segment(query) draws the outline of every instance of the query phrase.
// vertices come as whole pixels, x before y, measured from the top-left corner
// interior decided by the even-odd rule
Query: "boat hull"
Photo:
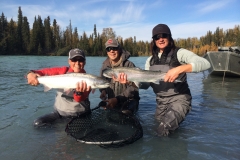
[[[212,52],[208,52],[204,55],[204,59],[205,58],[210,62],[211,66],[208,71],[210,75],[224,76],[239,77],[240,77],[240,55],[236,53],[227,51],[229,52],[216,51],[214,52],[210,51]]]

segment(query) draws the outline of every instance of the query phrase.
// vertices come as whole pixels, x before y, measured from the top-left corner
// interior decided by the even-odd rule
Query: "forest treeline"
[[[60,56],[67,55],[69,50],[73,48],[80,48],[84,50],[87,56],[105,56],[105,45],[104,45],[108,38],[117,38],[123,48],[130,52],[132,56],[146,56],[151,55],[150,46],[151,42],[145,41],[136,41],[136,36],[124,39],[120,36],[116,36],[115,31],[111,28],[104,28],[101,34],[97,33],[96,23],[93,27],[93,33],[88,36],[84,30],[81,36],[78,32],[77,27],[73,28],[70,21],[65,30],[58,25],[56,19],[54,19],[52,24],[49,16],[43,20],[40,15],[35,18],[31,28],[27,17],[22,14],[21,6],[18,9],[18,18],[17,22],[12,19],[8,21],[3,12],[0,18],[0,55],[45,55]],[[224,30],[218,27],[216,28],[215,32],[209,31],[203,36],[199,38],[196,37],[184,39],[174,39],[176,46],[188,49],[201,56],[207,51],[216,51],[219,46],[240,46],[240,26],[236,25],[233,29]]]

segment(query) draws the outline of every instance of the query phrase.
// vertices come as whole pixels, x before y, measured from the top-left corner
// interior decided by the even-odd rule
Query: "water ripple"
[[[114,150],[107,150],[94,145],[88,145],[79,143],[66,134],[64,130],[68,121],[62,121],[50,128],[37,129],[32,126],[32,122],[38,117],[52,111],[54,102],[55,90],[51,90],[48,92],[43,92],[43,86],[33,87],[28,85],[24,76],[29,69],[35,69],[48,67],[68,65],[66,57],[23,56],[1,56],[0,61],[0,118],[1,122],[0,127],[0,139],[1,143],[0,147],[2,159],[19,159],[109,159],[140,160],[171,159],[230,159],[237,160],[240,156],[240,135],[240,123],[239,119],[240,115],[240,79],[232,78],[225,78],[224,83],[222,77],[207,77],[202,73],[188,73],[188,83],[193,97],[192,102],[192,109],[180,126],[174,133],[168,137],[160,137],[156,136],[156,126],[158,125],[154,118],[156,107],[156,97],[151,88],[144,90],[140,90],[140,95],[141,99],[137,115],[143,128],[143,138],[130,145]],[[88,57],[87,61],[86,70],[89,73],[99,75],[99,67],[105,58],[92,57]],[[90,94],[91,108],[96,107],[100,101],[99,96],[99,91],[94,94]],[[144,68],[146,57],[132,57],[131,60],[139,67]],[[15,66],[19,66],[14,70],[8,70]],[[9,61],[13,63],[6,63]]]

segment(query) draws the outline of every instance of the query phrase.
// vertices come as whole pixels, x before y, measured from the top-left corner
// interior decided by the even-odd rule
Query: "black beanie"
[[[169,28],[166,24],[159,24],[155,26],[152,31],[152,37],[153,37],[158,34],[162,33],[169,34],[171,37],[171,32]]]

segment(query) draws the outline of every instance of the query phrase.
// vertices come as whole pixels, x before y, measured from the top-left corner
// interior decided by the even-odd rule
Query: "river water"
[[[188,74],[188,82],[193,96],[192,109],[178,130],[168,137],[157,137],[155,133],[154,115],[156,105],[155,96],[151,88],[144,90],[140,90],[141,99],[138,113],[143,129],[143,137],[132,144],[116,149],[105,149],[96,145],[82,144],[66,134],[65,129],[67,122],[65,121],[56,124],[51,128],[45,128],[37,129],[33,127],[32,122],[38,117],[52,111],[55,93],[55,89],[44,93],[42,85],[35,87],[28,85],[24,76],[28,70],[57,66],[67,65],[67,57],[24,56],[0,56],[0,142],[1,160],[17,160],[21,159],[32,160],[43,160],[47,159],[70,160],[76,159],[87,160],[96,160],[100,159],[107,160],[157,160],[155,159],[180,160],[204,160],[208,159],[235,160],[240,159],[240,79],[236,78],[229,78],[215,77],[208,76],[206,72]],[[102,63],[105,58],[101,57],[87,57],[86,72],[92,74],[99,75],[99,71]],[[129,59],[134,62],[137,67],[144,68],[146,57],[133,57]],[[91,107],[94,108],[99,102],[99,92],[95,92],[94,94],[90,94]]]

